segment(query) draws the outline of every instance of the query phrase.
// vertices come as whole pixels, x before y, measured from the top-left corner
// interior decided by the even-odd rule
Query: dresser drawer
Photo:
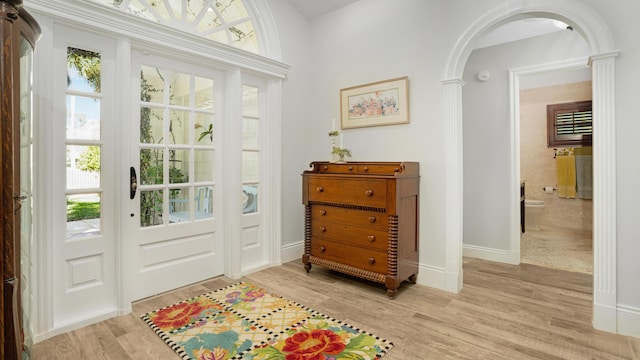
[[[387,184],[385,180],[369,179],[365,181],[355,179],[339,178],[322,178],[310,177],[308,180],[308,195],[309,201],[347,204],[380,208],[385,208],[387,197],[386,189]]]
[[[401,171],[403,169],[397,164],[361,164],[363,165],[358,165],[357,170],[358,173],[376,175],[393,175],[396,173]]]
[[[383,231],[376,231],[371,229],[335,223],[319,222],[313,222],[311,233],[313,238],[329,239],[343,244],[375,249],[386,251],[388,248],[388,233]]]
[[[321,258],[334,261],[362,269],[383,274],[386,274],[388,270],[387,265],[387,253],[385,252],[356,247],[330,241],[315,239],[311,240],[311,255]]]
[[[327,164],[320,165],[317,170],[321,173],[356,173],[358,168],[358,166],[357,165],[347,164],[335,164],[331,163]]]
[[[333,222],[338,223],[355,225],[356,226],[367,227],[374,230],[386,231],[388,224],[388,217],[386,213],[382,212],[362,210],[325,205],[312,205],[311,212],[313,221]]]

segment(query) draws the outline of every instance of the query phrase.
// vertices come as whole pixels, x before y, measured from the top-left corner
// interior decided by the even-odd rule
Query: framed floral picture
[[[340,93],[341,115],[341,128],[345,129],[363,127],[409,123],[408,77],[397,78],[341,89]]]

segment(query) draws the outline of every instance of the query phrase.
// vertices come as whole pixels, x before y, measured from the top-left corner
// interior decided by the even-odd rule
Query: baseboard
[[[520,263],[520,254],[513,251],[495,249],[471,245],[463,244],[463,257],[470,257],[490,261],[505,263],[516,265]]]
[[[109,309],[102,312],[91,314],[78,318],[71,319],[59,324],[55,324],[54,328],[42,333],[36,334],[33,337],[34,344],[41,342],[54,336],[58,335],[106,320],[115,317],[119,315],[119,311],[116,309]]]
[[[446,277],[444,269],[427,265],[419,264],[419,273],[417,279],[418,284],[431,287],[442,290],[445,290]],[[282,246],[281,251],[282,263],[286,262],[300,260],[304,252],[304,241],[299,242]]]
[[[417,284],[432,287],[441,290],[445,290],[446,286],[446,273],[444,269],[432,266],[421,264],[419,264],[419,273],[417,277]]]
[[[281,249],[281,254],[282,262],[285,263],[287,262],[301,259],[304,252],[304,240],[296,243],[284,245]]]
[[[640,308],[634,308],[634,307],[618,305],[616,314],[617,320],[617,332],[618,334],[630,336],[640,338]]]

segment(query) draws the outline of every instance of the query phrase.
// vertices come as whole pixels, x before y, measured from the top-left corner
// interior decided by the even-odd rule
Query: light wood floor
[[[392,341],[396,345],[383,360],[435,359],[640,359],[640,339],[594,330],[591,325],[592,299],[592,276],[585,274],[561,271],[525,264],[514,266],[467,258],[464,262],[464,289],[457,295],[427,287],[403,283],[396,299],[389,300],[382,286],[335,273],[316,266],[307,275],[299,261],[251,274],[244,279],[311,308]],[[178,359],[174,352],[139,319],[141,314],[227,285],[237,281],[221,277],[136,303],[132,314],[112,319],[52,338],[36,345],[33,353],[35,360],[56,359],[111,359],[115,360]]]

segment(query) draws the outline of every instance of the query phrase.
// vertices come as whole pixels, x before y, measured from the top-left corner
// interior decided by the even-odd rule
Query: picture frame
[[[376,126],[401,124],[409,122],[408,76],[396,78],[345,88],[340,90],[340,99],[341,129],[345,129]]]

